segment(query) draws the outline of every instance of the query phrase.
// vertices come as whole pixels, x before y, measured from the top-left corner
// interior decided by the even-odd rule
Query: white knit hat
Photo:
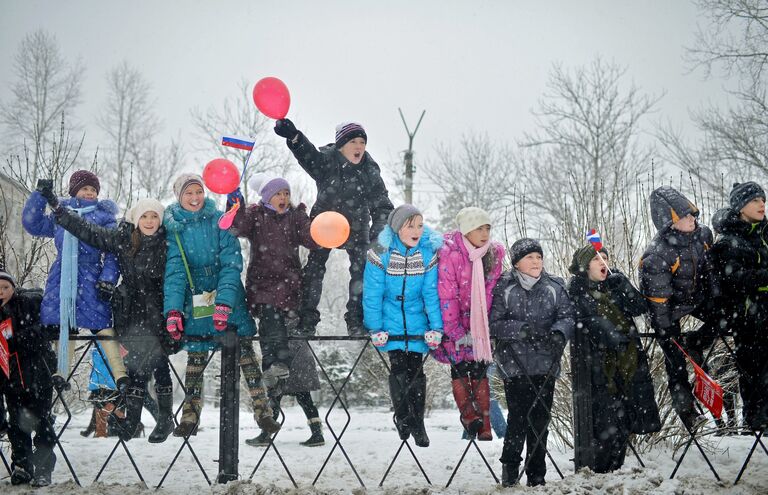
[[[149,211],[153,211],[157,213],[161,220],[163,217],[165,208],[158,200],[150,198],[146,198],[138,201],[129,211],[126,215],[126,220],[134,225],[138,225],[138,222],[142,215]]]
[[[491,225],[491,221],[490,217],[486,211],[477,207],[466,207],[459,211],[455,219],[461,233],[465,235],[473,230],[485,225]]]

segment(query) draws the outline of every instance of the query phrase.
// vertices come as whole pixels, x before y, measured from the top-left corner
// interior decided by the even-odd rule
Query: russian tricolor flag
[[[241,137],[223,136],[221,145],[248,151],[252,151],[255,145],[255,141],[250,138]]]
[[[590,229],[587,234],[586,238],[592,245],[596,251],[600,251],[603,247],[602,242],[600,236],[595,229]]]

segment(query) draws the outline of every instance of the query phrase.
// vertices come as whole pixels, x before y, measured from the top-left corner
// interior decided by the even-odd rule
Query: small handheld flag
[[[600,236],[595,229],[590,229],[587,234],[586,238],[592,245],[597,252],[603,249],[603,245]]]
[[[675,344],[693,366],[695,374],[694,389],[694,396],[701,401],[704,406],[712,413],[715,418],[720,419],[723,407],[723,391],[722,386],[705,372],[683,349],[675,339],[671,339]]]
[[[252,151],[255,145],[255,141],[249,138],[228,136],[223,136],[221,145],[239,149],[247,151]]]

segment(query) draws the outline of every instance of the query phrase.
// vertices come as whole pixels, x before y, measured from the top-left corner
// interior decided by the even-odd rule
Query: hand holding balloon
[[[312,222],[310,229],[310,233],[313,240],[319,245],[326,248],[337,248],[346,242],[349,236],[350,230],[349,222],[342,214],[332,211],[327,211],[318,215]]]
[[[287,139],[291,139],[295,138],[298,132],[295,126],[288,118],[284,119],[277,120],[275,125],[274,130],[276,134]]]

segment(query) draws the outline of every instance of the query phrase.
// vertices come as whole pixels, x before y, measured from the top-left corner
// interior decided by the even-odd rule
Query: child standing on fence
[[[76,334],[78,328],[87,328],[96,336],[115,337],[115,332],[112,327],[112,313],[110,303],[119,274],[118,264],[115,256],[78,240],[75,236],[58,226],[53,214],[45,214],[47,202],[56,202],[89,222],[111,229],[116,227],[117,205],[110,200],[99,200],[100,184],[98,177],[90,171],[78,170],[70,176],[68,192],[71,198],[60,199],[55,196],[52,180],[39,180],[37,190],[32,192],[24,207],[22,225],[31,235],[54,238],[57,256],[49,271],[41,311],[41,323],[60,333]],[[116,340],[103,340],[102,345],[118,387],[122,392],[130,383]],[[58,343],[59,361],[57,372],[54,376],[54,385],[58,387],[68,387],[66,381],[75,345],[65,340]]]
[[[174,182],[174,192],[178,200],[166,209],[163,222],[167,238],[167,257],[164,285],[164,312],[166,316],[166,328],[173,339],[178,340],[183,336],[212,336],[227,329],[228,325],[236,326],[239,337],[252,337],[256,331],[254,323],[247,312],[244,288],[240,278],[243,260],[238,240],[229,232],[218,228],[218,220],[224,213],[216,209],[214,201],[206,197],[202,178],[195,174],[183,174]],[[196,434],[202,408],[203,373],[208,359],[208,352],[216,347],[212,341],[189,341],[185,344],[188,354],[185,382],[188,398],[184,401],[181,421],[173,435],[186,437]],[[274,421],[261,380],[260,366],[250,339],[240,339],[240,366],[250,392],[255,418],[259,426],[271,432],[279,431],[280,425]]]
[[[318,149],[299,131],[288,118],[276,121],[275,132],[287,140],[287,144],[301,166],[317,184],[317,199],[311,211],[311,219],[326,211],[336,211],[344,215],[350,224],[350,235],[348,241],[340,248],[347,251],[350,262],[349,296],[345,318],[349,335],[364,335],[362,306],[361,301],[363,274],[366,261],[366,251],[385,226],[387,216],[393,208],[378,165],[366,151],[367,134],[359,123],[345,122],[336,127],[335,142]],[[313,335],[320,320],[320,315],[317,309],[321,296],[326,263],[330,254],[330,249],[322,248],[311,251],[303,275],[299,331],[304,334]]]
[[[279,407],[280,397],[288,391],[289,382],[302,383],[304,373],[313,374],[317,381],[317,374],[311,353],[299,350],[308,346],[306,342],[295,342],[289,346],[289,327],[296,328],[301,291],[301,262],[299,256],[299,247],[303,246],[309,249],[317,249],[318,245],[312,240],[310,233],[310,223],[304,203],[297,206],[292,206],[290,184],[283,178],[260,174],[251,179],[251,189],[260,194],[260,201],[247,207],[238,209],[231,230],[233,234],[250,240],[250,257],[246,280],[247,299],[249,311],[254,318],[258,318],[264,384],[268,387],[275,413]],[[313,445],[321,445],[323,441],[320,417],[308,391],[302,391],[297,396],[306,414],[314,438]],[[229,205],[239,199],[244,207],[244,200],[239,190],[228,197]]]
[[[426,390],[426,377],[423,371],[423,356],[430,350],[436,349],[441,341],[443,328],[438,291],[438,250],[443,243],[442,236],[425,226],[421,212],[412,205],[404,204],[393,210],[388,216],[387,225],[379,236],[376,248],[369,250],[364,277],[363,305],[365,326],[370,333],[373,344],[389,353],[390,367],[389,383],[396,427],[401,439],[406,440],[412,435],[417,446],[428,447],[429,441],[424,425]],[[389,340],[390,336],[402,336],[402,340]]]
[[[713,245],[713,235],[709,228],[698,223],[699,209],[682,194],[669,186],[662,186],[653,191],[649,199],[652,219],[657,229],[656,235],[641,257],[639,270],[640,290],[648,301],[651,326],[658,337],[659,344],[664,353],[669,389],[674,409],[688,430],[700,424],[688,375],[686,359],[676,343],[687,349],[686,341],[702,341],[704,336],[710,336],[717,331],[714,320],[710,313],[711,272],[706,252]],[[681,320],[689,314],[705,323],[696,333],[696,338],[689,337],[681,342]]]
[[[444,244],[439,253],[438,276],[438,286],[445,337],[440,347],[433,354],[438,361],[451,365],[452,391],[460,413],[461,424],[470,435],[484,441],[492,440],[490,413],[491,393],[486,371],[493,359],[489,334],[488,317],[492,301],[492,291],[501,275],[504,249],[500,244],[490,241],[491,219],[483,209],[468,206],[457,213],[456,222],[460,229],[444,234]]]
[[[647,312],[647,302],[625,275],[614,268],[609,276],[607,250],[602,247],[598,253],[591,244],[575,251],[569,270],[573,275],[569,283],[568,291],[576,311],[578,353],[574,355],[574,362],[584,363],[590,375],[584,378],[590,385],[592,431],[578,432],[589,436],[592,456],[587,465],[595,472],[602,473],[614,471],[623,465],[630,434],[647,434],[661,430],[658,407],[655,400],[654,389],[647,358],[633,320]],[[583,391],[574,389],[574,395]]]
[[[57,223],[81,240],[96,248],[115,255],[118,261],[122,279],[112,299],[114,327],[127,353],[125,361],[131,384],[126,391],[126,420],[121,425],[121,439],[128,440],[134,437],[137,428],[141,423],[141,416],[148,382],[154,373],[158,405],[158,421],[148,440],[151,444],[163,442],[174,428],[173,411],[173,386],[168,363],[168,355],[179,349],[166,331],[162,305],[166,252],[166,237],[162,222],[165,207],[155,199],[142,199],[136,203],[116,229],[108,229],[86,221],[77,215],[57,204],[53,196],[48,202],[54,212]]]
[[[15,485],[30,483],[38,487],[50,485],[56,458],[53,450],[56,442],[56,435],[53,429],[51,415],[53,387],[50,368],[55,361],[48,339],[40,324],[40,310],[42,295],[39,291],[17,289],[14,277],[0,267],[0,340],[3,344],[0,353],[9,352],[2,361],[7,361],[8,370],[0,369],[0,398],[5,398],[9,417],[7,434],[11,445],[11,458],[12,462],[11,483]]]
[[[763,188],[755,182],[735,183],[729,197],[729,208],[716,214],[720,235],[712,250],[712,259],[717,272],[723,301],[726,309],[721,325],[733,331],[739,377],[739,386],[743,404],[743,419],[747,426],[754,431],[765,430],[768,426],[768,338],[765,333],[768,322],[768,222],[765,215],[766,194]]]
[[[490,335],[498,339],[495,351],[495,358],[500,376],[504,378],[505,394],[508,406],[508,425],[501,457],[503,486],[512,486],[518,481],[523,445],[527,446],[525,468],[528,486],[544,485],[546,471],[545,452],[556,378],[560,371],[560,362],[564,348],[574,329],[574,311],[562,279],[549,275],[544,269],[542,248],[538,241],[527,237],[515,242],[510,249],[512,269],[504,273],[494,289],[490,320]]]

